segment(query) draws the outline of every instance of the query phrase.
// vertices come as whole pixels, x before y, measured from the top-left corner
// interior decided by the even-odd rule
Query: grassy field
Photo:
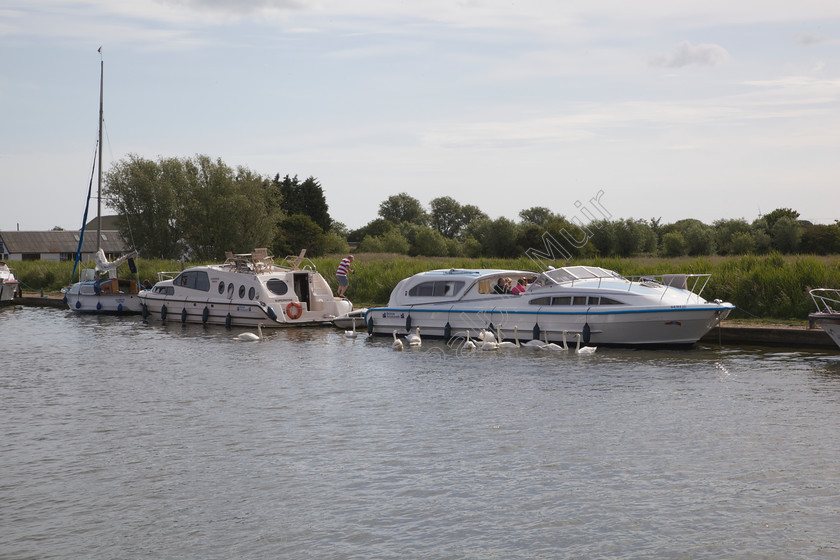
[[[667,259],[651,257],[596,259],[581,261],[545,263],[556,266],[587,264],[601,266],[629,276],[670,273],[711,273],[711,279],[702,295],[707,299],[720,299],[731,302],[739,308],[732,314],[731,318],[758,318],[803,321],[814,308],[808,293],[808,289],[820,287],[840,288],[840,255],[826,257],[804,256],[786,256],[772,254],[765,256],[682,258]],[[394,286],[402,279],[422,271],[440,268],[490,268],[536,270],[538,266],[526,257],[515,259],[489,259],[409,257],[403,255],[358,253],[353,267],[355,271],[347,295],[357,308],[385,304]],[[29,262],[8,262],[24,285],[24,291],[54,293],[69,284],[73,266],[73,262],[27,261]],[[137,261],[139,279],[155,282],[159,271],[180,271],[183,265],[177,261],[141,260]],[[335,289],[336,285],[334,272],[343,254],[312,259],[318,269]],[[130,275],[124,264],[119,274]]]

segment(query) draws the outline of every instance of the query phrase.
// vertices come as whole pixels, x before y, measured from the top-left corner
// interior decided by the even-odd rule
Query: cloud
[[[824,36],[818,33],[802,33],[797,35],[796,39],[798,43],[804,46],[823,44],[828,42],[828,39]]]
[[[670,54],[657,56],[650,61],[653,66],[659,66],[669,68],[679,68],[692,65],[703,66],[716,66],[727,62],[730,57],[729,53],[721,46],[714,44],[707,44],[693,45],[688,41],[683,41],[675,46],[674,50]]]

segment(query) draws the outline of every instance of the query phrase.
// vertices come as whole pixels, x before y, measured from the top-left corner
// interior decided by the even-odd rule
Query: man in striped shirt
[[[338,286],[337,294],[339,297],[343,297],[349,285],[348,274],[352,274],[356,272],[349,267],[354,260],[354,255],[350,255],[341,260],[336,273],[339,287]]]

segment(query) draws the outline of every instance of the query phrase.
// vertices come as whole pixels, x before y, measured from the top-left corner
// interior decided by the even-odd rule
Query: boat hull
[[[832,339],[840,348],[840,313],[814,313],[809,315],[809,319],[821,327]]]
[[[582,309],[578,311],[522,310],[495,308],[488,309],[451,307],[437,308],[429,306],[414,308],[373,308],[366,314],[367,330],[372,334],[391,335],[393,331],[406,332],[420,327],[422,336],[445,337],[469,334],[474,338],[483,328],[495,332],[498,327],[504,339],[513,340],[515,326],[521,341],[534,339],[562,343],[564,330],[569,335],[581,332],[584,343],[592,345],[650,346],[673,345],[682,346],[694,344],[711,329],[727,317],[732,308],[730,304],[707,304],[676,309],[639,308],[616,311],[596,311]]]
[[[111,279],[110,280],[77,282],[64,291],[64,301],[71,311],[83,313],[132,314],[139,314],[142,309],[142,303],[136,290],[136,283],[132,281]],[[122,292],[117,290],[109,291],[110,287],[117,286],[119,282],[131,287],[128,292]]]
[[[293,327],[331,325],[334,315],[321,312],[309,311],[301,304],[300,317],[294,317],[297,308],[289,307],[290,302],[283,302],[268,304],[264,302],[249,303],[211,300],[181,299],[170,297],[155,297],[151,294],[145,292],[141,297],[142,308],[141,312],[147,320],[231,326]],[[351,307],[350,303],[345,300],[336,300],[336,305]]]
[[[243,266],[253,261],[193,267],[183,271],[176,277],[158,282],[151,290],[141,292],[142,314],[148,320],[232,326],[270,327],[331,325],[333,320],[352,311],[352,302],[343,298],[336,298],[323,277],[314,270],[288,269],[267,265],[256,272],[252,266]]]
[[[10,301],[14,298],[17,291],[19,287],[19,281],[2,281],[0,284],[0,301]]]

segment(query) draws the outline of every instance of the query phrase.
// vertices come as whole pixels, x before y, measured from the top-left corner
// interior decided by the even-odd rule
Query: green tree
[[[361,228],[351,231],[348,236],[348,240],[352,242],[362,242],[367,236],[377,237],[381,236],[397,227],[395,224],[382,218],[378,218],[373,220]]]
[[[272,181],[280,195],[279,205],[285,216],[291,216],[297,214],[308,215],[324,231],[329,231],[332,225],[332,220],[329,214],[329,208],[322,188],[318,181],[311,176],[301,183],[297,176],[291,177],[287,175],[281,180],[278,173]]]
[[[802,234],[802,229],[799,223],[795,218],[786,215],[777,219],[771,229],[772,246],[782,253],[795,253],[798,251]]]
[[[684,255],[686,252],[686,247],[684,239],[682,235],[679,231],[671,231],[663,235],[662,244],[662,251],[664,256],[669,257],[676,257]]]
[[[755,252],[756,244],[755,237],[751,231],[740,231],[733,234],[728,241],[728,254],[737,255],[746,255]]]
[[[688,254],[695,256],[702,255],[709,255],[714,254],[715,248],[715,232],[713,228],[699,222],[695,222],[686,227],[683,236],[685,240]]]
[[[549,221],[562,217],[554,214],[550,209],[545,207],[536,206],[526,209],[524,209],[519,212],[519,216],[522,222],[526,222],[540,226],[545,227]]]
[[[157,163],[130,153],[127,158],[114,163],[105,176],[103,188],[103,197],[107,205],[117,211],[120,217],[120,231],[123,237],[131,242],[141,254],[151,258],[178,258],[184,250],[183,238],[184,232],[181,222],[183,198],[187,185],[184,163],[176,158],[165,159],[161,158]]]
[[[274,238],[274,228],[278,215],[276,208],[269,200],[267,183],[262,177],[241,166],[235,171],[218,159],[214,161],[204,154],[185,162],[187,189],[183,192],[184,206],[181,222],[190,249],[195,257],[202,260],[222,259],[225,251],[248,252],[257,247],[268,247]]]
[[[393,195],[381,203],[379,209],[378,213],[380,217],[396,224],[406,222],[424,226],[428,221],[428,217],[420,202],[415,198],[406,193],[401,193],[397,195]]]
[[[803,228],[800,250],[804,253],[820,255],[836,254],[840,253],[840,225],[836,224],[824,225],[817,224]]]
[[[795,221],[799,218],[799,213],[796,211],[789,208],[780,208],[774,210],[762,218],[766,224],[767,232],[771,233],[777,221],[782,218],[785,217]]]
[[[278,235],[275,239],[272,249],[275,255],[285,255],[298,254],[302,249],[306,249],[308,257],[322,255],[324,243],[324,232],[321,228],[310,216],[303,214],[296,214],[285,218],[280,221]]]
[[[430,204],[430,222],[432,227],[444,236],[448,238],[454,238],[459,234],[463,226],[462,209],[460,204],[454,198],[447,196],[434,198]]]
[[[416,236],[413,248],[412,253],[416,255],[431,256],[447,256],[448,252],[448,248],[446,242],[446,238],[438,231],[429,227],[423,227],[418,232]]]
[[[714,222],[713,226],[715,230],[715,238],[718,253],[723,255],[732,254],[745,254],[737,252],[733,247],[733,238],[739,234],[750,234],[752,229],[749,223],[743,219],[722,219]],[[739,236],[739,246],[743,247],[745,240],[743,236]]]

